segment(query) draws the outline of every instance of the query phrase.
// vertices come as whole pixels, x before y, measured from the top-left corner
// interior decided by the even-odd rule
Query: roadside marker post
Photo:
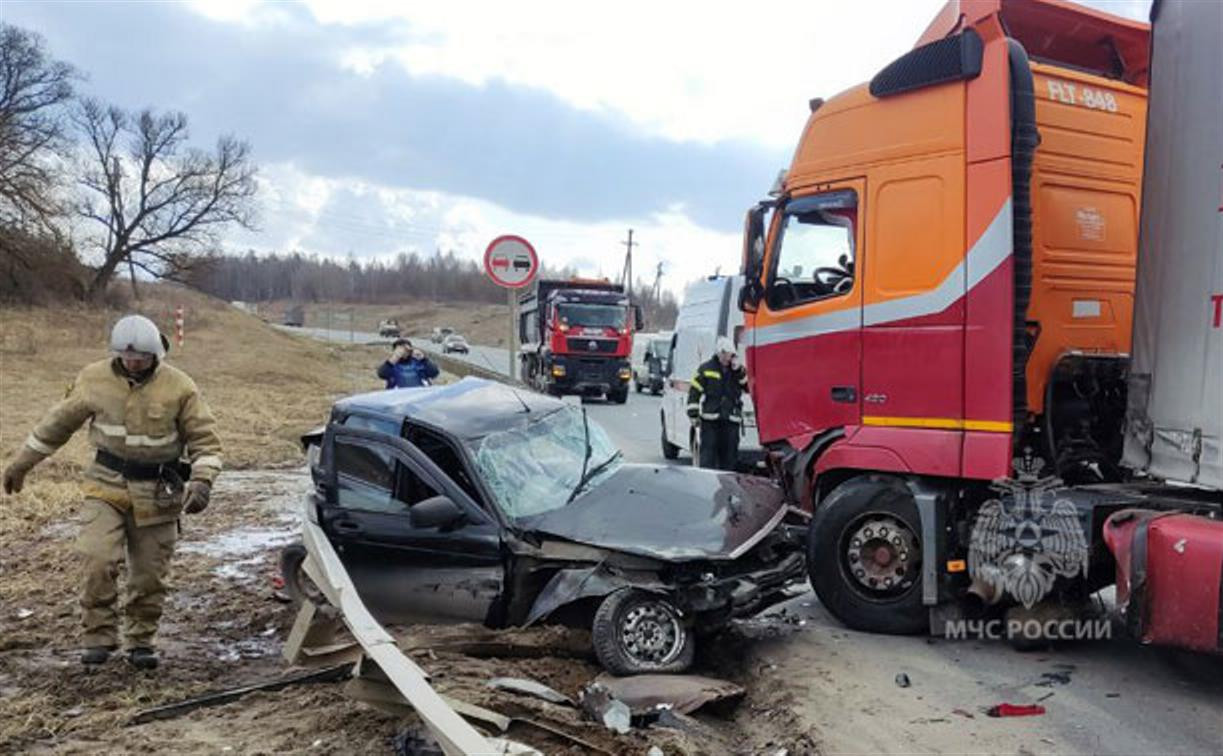
[[[518,349],[518,304],[517,291],[531,284],[538,272],[539,264],[538,256],[532,245],[524,238],[514,235],[502,235],[493,240],[486,249],[484,260],[485,272],[493,283],[506,289],[510,315],[509,362],[509,375],[511,379],[517,378]]]
[[[184,343],[184,309],[181,305],[176,308],[175,319],[175,324],[176,340],[178,348],[182,348]]]

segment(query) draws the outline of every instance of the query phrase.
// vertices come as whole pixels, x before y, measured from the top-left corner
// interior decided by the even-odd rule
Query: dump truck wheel
[[[833,490],[816,508],[810,527],[807,561],[810,581],[821,601],[836,618],[851,628],[877,633],[908,634],[928,631],[927,609],[922,605],[920,522],[915,502],[903,482],[893,477],[866,475],[846,481]]]
[[[695,638],[692,629],[686,626],[678,609],[665,597],[637,589],[628,588],[616,591],[605,598],[596,613],[592,625],[592,639],[597,658],[606,670],[616,675],[668,672],[682,672],[691,666],[695,652]]]
[[[300,606],[305,598],[321,606],[327,604],[327,599],[305,572],[303,565],[307,555],[307,550],[303,544],[296,543],[286,546],[282,551],[280,561],[281,574],[284,581],[285,591],[289,598],[291,606],[296,607]]]

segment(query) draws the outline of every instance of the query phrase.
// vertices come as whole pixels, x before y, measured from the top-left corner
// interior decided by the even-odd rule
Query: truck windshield
[[[491,434],[475,442],[473,453],[478,471],[497,504],[508,517],[515,519],[544,513],[566,506],[579,483],[584,467],[587,424],[591,449],[590,458],[585,464],[589,477],[587,486],[594,485],[620,467],[619,451],[603,429],[593,420],[584,417],[580,407],[567,406],[522,427]]]
[[[588,304],[565,303],[558,306],[558,317],[560,322],[572,327],[607,327],[619,329],[624,327],[627,312],[625,307],[614,305]]]

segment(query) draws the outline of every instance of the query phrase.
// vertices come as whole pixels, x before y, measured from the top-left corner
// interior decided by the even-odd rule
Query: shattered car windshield
[[[597,473],[586,484],[593,485],[619,468],[618,450],[602,427],[593,420],[585,420],[580,408],[569,406],[551,413],[523,427],[491,434],[476,442],[475,461],[480,474],[502,510],[512,518],[528,517],[561,508],[567,504],[583,473],[586,432],[584,422],[588,422],[591,453],[586,468]]]

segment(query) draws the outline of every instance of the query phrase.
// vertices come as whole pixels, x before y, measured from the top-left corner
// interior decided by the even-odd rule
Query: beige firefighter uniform
[[[183,490],[159,480],[131,479],[95,460],[85,471],[83,520],[77,546],[85,561],[81,600],[84,629],[83,646],[117,646],[116,576],[126,555],[127,593],[124,637],[127,647],[151,647],[163,606],[168,569],[177,535],[177,521],[183,506]],[[88,421],[90,441],[98,450],[133,465],[147,466],[177,462],[185,453],[192,466],[190,480],[211,484],[221,470],[221,444],[215,430],[215,421],[192,379],[178,368],[159,362],[148,377],[138,383],[130,380],[113,358],[85,366],[64,398],[45,415],[26,440],[26,447],[43,456],[52,454]]]

